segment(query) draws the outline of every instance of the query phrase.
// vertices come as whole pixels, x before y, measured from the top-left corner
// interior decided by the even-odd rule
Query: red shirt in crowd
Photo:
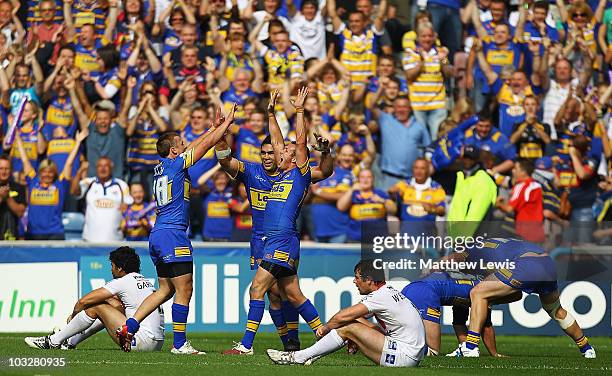
[[[509,204],[513,207],[515,216],[516,233],[526,240],[536,242],[540,242],[544,240],[543,217],[543,195],[541,185],[530,177],[517,183],[512,189]]]

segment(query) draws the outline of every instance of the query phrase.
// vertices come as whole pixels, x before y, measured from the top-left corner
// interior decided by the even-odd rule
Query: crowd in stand
[[[586,235],[590,242],[608,239],[612,230],[601,225],[611,218],[612,105],[612,9],[606,0],[533,1],[525,0],[72,0],[4,1],[0,1],[0,110],[4,153],[0,158],[0,237],[4,239],[63,240],[66,213],[84,212],[83,239],[89,241],[146,240],[155,220],[153,173],[158,161],[156,141],[163,132],[176,131],[189,143],[208,130],[217,107],[227,112],[237,102],[236,122],[228,136],[235,157],[246,162],[261,163],[259,146],[267,134],[266,108],[270,90],[280,90],[282,99],[275,110],[284,135],[291,141],[295,112],[289,100],[305,84],[311,89],[304,107],[312,144],[317,133],[331,141],[337,163],[332,177],[312,186],[300,219],[303,239],[336,243],[360,241],[362,224],[400,218],[407,232],[431,231],[437,221],[481,221],[505,216],[508,226],[520,236],[542,243],[545,232],[567,229],[569,221],[593,223]],[[191,237],[207,241],[242,241],[250,238],[250,211],[245,189],[223,173],[212,150],[189,170],[191,182]],[[11,124],[16,124],[15,136],[10,135]],[[312,163],[319,157],[313,150]]]

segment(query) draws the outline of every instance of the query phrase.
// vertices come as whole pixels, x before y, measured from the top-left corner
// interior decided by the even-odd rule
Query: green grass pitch
[[[179,375],[241,376],[276,375],[342,375],[353,374],[361,376],[389,374],[394,375],[466,375],[495,374],[499,376],[514,375],[527,376],[537,374],[555,375],[578,374],[582,375],[597,374],[612,374],[612,338],[596,337],[590,339],[597,352],[597,360],[582,359],[576,347],[568,337],[497,336],[499,352],[510,358],[493,358],[486,356],[476,359],[463,359],[440,357],[426,358],[417,369],[385,369],[378,367],[361,355],[348,355],[344,349],[322,359],[310,367],[300,366],[274,366],[265,354],[265,348],[279,348],[280,342],[274,333],[259,333],[255,342],[255,355],[251,357],[241,356],[223,356],[221,351],[232,346],[232,340],[240,340],[240,334],[204,333],[187,334],[195,348],[208,352],[206,356],[178,356],[168,353],[172,342],[170,334],[161,353],[122,353],[104,332],[92,337],[72,351],[29,349],[23,340],[24,334],[0,334],[0,358],[5,361],[7,357],[65,357],[68,364],[66,368],[26,369],[12,369],[2,365],[0,375],[79,375],[88,376],[101,375],[105,376],[124,375],[166,376]],[[443,336],[443,353],[448,353],[456,346],[454,337]],[[309,334],[301,333],[303,344],[310,343],[314,340]]]

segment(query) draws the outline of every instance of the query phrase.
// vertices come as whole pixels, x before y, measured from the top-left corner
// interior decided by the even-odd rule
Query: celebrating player
[[[456,252],[446,257],[461,261],[483,263],[494,262],[498,263],[507,262],[509,266],[495,270],[490,274],[470,292],[471,305],[469,329],[466,341],[459,345],[459,356],[468,357],[479,357],[479,349],[480,333],[487,314],[488,307],[492,302],[512,295],[519,291],[538,294],[543,308],[559,325],[564,332],[574,340],[584,358],[595,358],[596,354],[572,314],[565,310],[560,304],[555,263],[551,257],[547,255],[543,249],[532,243],[523,240],[511,239],[493,238],[487,240],[481,248],[475,246],[463,252]]]
[[[267,353],[271,360],[277,364],[300,364],[309,365],[320,358],[341,348],[349,341],[349,350],[353,353],[359,350],[368,358],[381,366],[392,367],[416,367],[425,356],[427,352],[424,326],[418,311],[406,297],[392,287],[385,284],[382,270],[374,268],[371,261],[363,260],[354,267],[355,278],[354,282],[360,294],[367,295],[357,304],[340,311],[333,316],[328,323],[320,327],[317,331],[318,342],[306,349],[295,352],[283,352],[268,348]],[[376,318],[380,326],[367,321],[366,317],[372,315]]]
[[[251,242],[251,269],[256,269],[263,258],[264,242],[263,223],[267,200],[274,183],[280,175],[274,155],[271,139],[268,135],[263,141],[260,150],[262,164],[246,163],[231,157],[231,150],[223,138],[215,146],[216,155],[221,166],[233,179],[237,179],[243,182],[248,192],[247,196],[252,210],[253,226]],[[294,306],[284,298],[281,303],[279,288],[276,283],[268,290],[269,306],[269,312],[280,336],[286,351],[292,351],[299,350],[298,329],[298,312]],[[320,137],[316,137],[318,143],[314,148],[322,153],[320,166],[311,168],[312,180],[322,180],[330,176],[333,172],[333,159],[330,155],[328,141]],[[227,355],[253,355],[253,349],[252,345],[255,333],[252,323],[248,323],[242,340],[231,349],[223,353]],[[270,123],[276,122],[274,111],[279,92],[274,90],[270,96],[268,111],[270,118]],[[255,301],[257,296],[252,295],[251,299]],[[262,305],[258,301],[255,305]]]
[[[441,306],[469,307],[470,301],[470,292],[480,281],[472,276],[454,272],[452,277],[448,272],[435,272],[420,280],[413,281],[402,289],[402,294],[408,298],[418,310],[423,320],[426,334],[428,350],[428,356],[434,356],[439,354],[441,342],[441,329],[440,324]],[[493,328],[489,321],[488,326],[485,322],[484,342],[492,356],[501,356],[497,353]],[[465,321],[460,325],[454,321],[453,325],[456,332],[461,326],[461,332],[465,332]],[[514,300],[520,299],[521,295],[517,295]]]
[[[192,246],[187,234],[189,222],[189,195],[191,183],[188,178],[187,169],[203,157],[223,136],[233,122],[236,105],[235,103],[227,118],[222,123],[219,109],[214,125],[208,131],[186,146],[178,133],[170,132],[163,135],[157,141],[157,150],[162,162],[154,168],[154,194],[157,205],[157,219],[149,238],[149,249],[152,260],[156,267],[159,281],[159,288],[145,300],[131,318],[116,332],[124,351],[130,351],[131,339],[138,331],[141,321],[162,304],[174,295],[175,297],[172,307],[173,331],[174,333],[172,354],[205,354],[193,348],[186,338],[186,326],[193,287],[193,269]]]
[[[90,292],[78,300],[66,325],[56,333],[43,337],[26,337],[25,341],[31,348],[51,349],[60,347],[70,349],[94,334],[105,328],[113,340],[119,345],[119,341],[115,334],[115,329],[125,321],[127,316],[131,316],[148,296],[154,293],[154,287],[152,283],[140,274],[140,259],[133,248],[122,246],[111,252],[109,257],[113,279],[104,286]],[[160,351],[164,342],[164,325],[163,312],[160,308],[141,322],[141,329],[131,340],[131,346],[136,351]]]

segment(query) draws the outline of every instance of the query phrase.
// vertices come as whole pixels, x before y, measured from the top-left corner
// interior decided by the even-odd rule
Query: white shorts
[[[161,351],[164,341],[165,340],[156,340],[150,337],[145,333],[137,332],[132,340],[132,345],[131,347],[132,351],[148,352],[155,351]]]
[[[380,365],[384,367],[416,367],[422,358],[422,354],[413,354],[414,350],[410,348],[405,344],[392,339],[386,335],[385,338],[380,361]]]

